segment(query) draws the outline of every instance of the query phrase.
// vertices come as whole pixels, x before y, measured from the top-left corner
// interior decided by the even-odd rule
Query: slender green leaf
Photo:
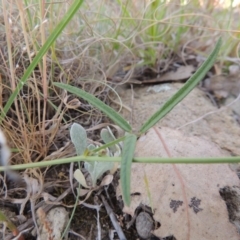
[[[189,94],[189,92],[193,90],[193,89],[203,78],[213,65],[215,61],[221,46],[221,39],[219,39],[213,51],[202,65],[193,75],[184,85],[181,89],[170,98],[160,109],[156,112],[141,126],[140,131],[141,134],[145,132],[152,127],[169,112],[185,97]]]
[[[128,206],[130,205],[130,188],[131,168],[132,160],[134,156],[135,148],[137,139],[136,135],[132,134],[128,134],[130,135],[127,135],[124,141],[123,149],[122,154],[121,160],[120,179],[122,190],[124,203]]]
[[[131,127],[124,118],[113,109],[98,99],[94,96],[76,87],[68,85],[69,84],[60,83],[56,83],[55,81],[54,85],[65,90],[74,94],[79,97],[83,98],[84,99],[103,112],[111,119],[120,127],[124,130],[128,132],[132,131],[131,130]]]
[[[0,122],[3,120],[11,106],[14,101],[14,100],[21,89],[28,79],[34,69],[45,54],[63,30],[65,27],[73,17],[82,4],[84,0],[75,0],[74,2],[55,29],[53,31],[33,60],[32,62],[27,69],[25,73],[21,79],[16,87],[16,88],[9,98],[8,101],[4,107],[3,111],[1,113],[0,118]]]

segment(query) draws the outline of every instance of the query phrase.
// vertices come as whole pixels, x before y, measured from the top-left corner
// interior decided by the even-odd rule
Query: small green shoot
[[[107,157],[112,156],[119,156],[121,152],[120,148],[116,145],[117,146],[111,146],[111,149],[105,149],[105,151],[100,151],[97,153],[93,153],[95,152],[91,151],[97,147],[92,144],[87,145],[87,135],[86,131],[80,124],[74,123],[70,129],[70,133],[71,139],[76,149],[76,151],[78,155],[82,155],[87,151],[88,151],[88,155],[97,155],[102,157],[107,156]],[[92,182],[92,186],[93,188],[97,186],[97,181],[105,172],[114,168],[114,162],[102,162],[94,161],[92,162],[85,162],[84,165],[85,168],[89,173],[91,177]],[[74,176],[77,181],[83,186],[87,188],[91,188],[87,185],[85,178],[82,173],[78,168],[74,173]],[[103,129],[101,135],[102,137],[103,135],[103,140],[108,143],[112,140],[116,140],[112,133],[110,129],[109,128],[107,129]]]
[[[162,118],[169,112],[185,97],[186,97],[203,78],[213,65],[216,59],[221,46],[221,39],[219,39],[214,49],[207,59],[202,65],[184,85],[176,94],[172,97],[156,112],[144,123],[140,129],[139,133],[142,134],[152,127]],[[123,198],[126,205],[130,205],[130,181],[131,165],[134,154],[137,135],[131,134],[124,139],[124,143],[121,161],[121,170],[120,179],[122,187],[123,193]],[[55,83],[55,85],[68,91],[78,96],[83,98],[88,101],[107,115],[115,122],[126,131],[129,132],[131,131],[131,126],[114,110],[93,96],[75,87],[70,86],[66,84]],[[96,184],[96,180],[102,175],[107,168],[99,166],[99,162],[85,162],[85,167],[89,172],[92,178],[94,184]],[[110,137],[111,138],[110,134],[106,139]],[[103,135],[105,134],[103,131]]]

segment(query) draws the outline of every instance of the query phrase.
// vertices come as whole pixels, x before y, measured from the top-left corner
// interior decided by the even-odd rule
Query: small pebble
[[[148,239],[152,234],[151,232],[153,228],[153,220],[151,216],[147,213],[146,212],[142,212],[137,216],[136,221],[136,228],[138,233],[140,237],[144,239]]]

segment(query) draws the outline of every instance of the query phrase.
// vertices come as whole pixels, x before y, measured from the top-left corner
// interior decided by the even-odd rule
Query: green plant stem
[[[67,233],[70,227],[70,225],[75,214],[76,210],[76,209],[78,205],[80,194],[80,183],[78,187],[79,191],[77,191],[77,196],[75,202],[70,218],[64,231],[62,235],[61,239],[63,239]]]
[[[210,164],[231,163],[239,163],[240,161],[240,156],[235,156],[237,157],[226,157],[218,158],[220,157],[198,158],[169,158],[147,157],[137,157],[133,158],[133,162],[136,163],[151,163],[172,164]],[[42,167],[46,167],[54,165],[65,164],[67,164],[72,162],[85,161],[96,161],[115,162],[119,162],[121,161],[121,157],[109,157],[87,156],[75,156],[75,157],[59,159],[57,160],[44,161],[35,163],[27,164],[12,165],[7,167],[8,168],[2,166],[0,167],[0,171],[8,170],[9,169],[16,170],[20,170],[29,168]]]
[[[101,146],[97,148],[92,150],[91,152],[95,153],[100,151],[101,150],[105,149],[114,145],[122,141],[124,141],[125,137],[124,135],[123,137],[121,137],[115,140]]]

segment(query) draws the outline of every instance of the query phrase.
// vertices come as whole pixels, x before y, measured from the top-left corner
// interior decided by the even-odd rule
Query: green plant
[[[119,69],[120,62],[127,52],[134,61],[130,62],[132,72],[136,68],[148,65],[158,68],[156,61],[162,58],[165,60],[169,58],[168,50],[173,50],[177,55],[182,48],[184,43],[190,51],[202,51],[208,44],[207,32],[213,34],[222,30],[231,35],[224,41],[225,45],[221,50],[224,56],[238,56],[239,23],[232,25],[231,19],[234,12],[233,1],[231,1],[231,9],[226,9],[224,20],[222,12],[212,12],[213,8],[203,9],[198,0],[188,1],[179,1],[182,3],[171,8],[171,1],[154,0],[149,2],[122,0],[112,1],[120,7],[119,14],[112,10],[110,6],[106,5],[104,0],[100,1],[100,9],[91,8],[91,2],[85,1],[82,12],[78,14],[78,10],[84,1],[75,0],[59,3],[52,1],[24,0],[25,5],[20,1],[13,1],[13,10],[16,2],[20,13],[16,17],[21,24],[24,35],[24,41],[20,47],[27,46],[27,56],[22,52],[27,63],[23,68],[24,75],[15,75],[15,63],[22,60],[14,53],[19,50],[14,45],[19,46],[11,41],[11,26],[7,28],[7,22],[11,20],[11,12],[6,11],[7,7],[1,7],[7,20],[2,26],[8,32],[7,39],[8,57],[4,66],[11,74],[10,78],[11,84],[6,86],[8,92],[12,91],[10,97],[5,98],[7,103],[3,102],[0,118],[3,128],[8,120],[15,122],[10,113],[5,119],[9,109],[20,113],[17,117],[21,133],[17,136],[12,128],[5,129],[10,139],[12,133],[22,145],[12,141],[17,153],[26,152],[27,157],[19,156],[26,162],[31,161],[36,152],[44,152],[26,143],[21,137],[32,140],[32,136],[35,136],[35,131],[43,133],[47,130],[47,103],[51,105],[56,113],[62,111],[61,107],[52,102],[52,96],[60,89],[52,87],[52,82],[61,81],[62,78],[57,78],[54,68],[58,67],[67,83],[91,78],[68,74],[60,63],[70,59],[60,58],[58,48],[67,52],[65,48],[67,44],[62,47],[57,38],[74,16],[80,16],[72,24],[78,31],[66,31],[70,39],[64,39],[64,43],[80,37],[80,41],[75,41],[81,51],[79,57],[84,64],[85,57],[98,61],[104,59],[103,64],[97,71],[102,70],[104,76],[111,78]],[[98,187],[96,183],[105,170],[116,169],[115,163],[121,163],[121,182],[125,204],[130,204],[130,175],[132,163],[170,163],[169,158],[134,158],[134,152],[137,138],[155,124],[180,102],[205,74],[208,68],[212,65],[220,46],[217,44],[215,51],[200,69],[186,84],[180,91],[176,94],[140,128],[136,134],[132,134],[132,128],[128,122],[113,110],[91,95],[79,89],[63,84],[55,85],[68,91],[84,99],[103,112],[126,132],[125,136],[115,139],[110,129],[103,129],[100,134],[105,145],[94,145],[87,142],[86,130],[73,123],[71,135],[77,153],[76,157],[51,160],[39,162],[49,154],[49,150],[44,141],[38,141],[39,145],[46,152],[29,164],[20,164],[7,168],[17,170],[22,169],[47,166],[84,161],[84,165],[91,177],[92,183],[87,182],[80,168],[74,172],[74,176],[80,184],[86,188],[89,194]],[[183,158],[172,158],[171,163],[235,163],[240,161],[240,157],[191,159]],[[38,103],[31,110],[31,102],[21,98],[21,94],[28,88],[37,94]],[[61,16],[62,8],[67,9],[69,4],[73,5],[55,29],[55,24]],[[0,219],[11,229],[8,220],[0,215]],[[103,179],[99,187],[109,183],[112,179]],[[84,192],[79,189],[75,207],[79,204],[79,196]],[[51,59],[51,69],[46,65],[46,59]],[[142,8],[137,5],[144,2],[148,4]],[[49,20],[45,29],[43,24],[45,20]],[[193,5],[199,12],[194,14]],[[16,105],[11,109],[12,104],[17,102],[18,106]],[[79,76],[79,79],[71,78],[71,76]],[[2,166],[0,171],[4,170],[7,166]],[[56,130],[63,121],[59,121]],[[54,140],[54,136],[46,137]],[[87,35],[83,34],[86,27]],[[40,74],[40,79],[34,76]],[[34,82],[35,88],[30,87]],[[33,111],[37,115],[30,115]],[[102,79],[97,78],[101,84]],[[32,118],[38,120],[32,122]],[[15,89],[13,82],[17,85]],[[45,41],[46,36],[50,37]],[[36,10],[36,15],[32,13]],[[209,21],[210,17],[214,21]],[[31,54],[36,54],[36,58]],[[42,102],[44,106],[41,110]],[[68,121],[64,119],[64,124]],[[37,30],[33,29],[38,26]]]
[[[171,158],[171,162],[168,158],[137,158],[133,157],[137,137],[145,132],[154,125],[162,118],[188,94],[206,74],[214,63],[221,46],[221,38],[217,43],[214,49],[207,59],[202,65],[184,85],[179,91],[175,94],[151,117],[144,123],[136,135],[132,133],[131,127],[122,116],[93,96],[84,92],[84,91],[69,85],[61,83],[54,83],[54,85],[70,92],[90,102],[94,106],[98,108],[107,115],[124,130],[129,133],[125,135],[125,136],[97,148],[89,150],[94,153],[100,152],[105,149],[115,145],[116,143],[123,142],[122,156],[120,157],[106,156],[102,157],[101,154],[92,154],[95,156],[90,156],[86,154],[80,156],[69,158],[26,164],[22,164],[13,166],[9,166],[9,169],[23,169],[35,167],[42,167],[59,164],[83,161],[92,162],[96,161],[101,162],[121,162],[121,181],[123,192],[123,198],[126,205],[130,205],[130,170],[132,162],[151,163],[199,163],[203,164],[218,163],[235,163],[240,162],[240,157],[212,158],[199,159],[175,158]],[[5,170],[5,167],[0,167],[0,171]]]
[[[121,155],[121,151],[120,147],[116,144],[117,145],[112,145],[108,148],[101,151],[95,152],[94,151],[97,147],[92,144],[87,145],[87,135],[85,130],[80,124],[74,123],[71,127],[70,132],[70,136],[73,143],[75,147],[77,155],[82,155],[86,154],[86,155],[103,157],[108,156],[116,156],[116,157]],[[114,169],[114,162],[101,162],[95,161],[93,162],[85,162],[84,165],[85,169],[87,170],[91,177],[92,182],[91,187],[95,188],[97,181],[106,171]],[[116,140],[110,128],[100,130],[102,139],[105,143],[113,142],[112,141]],[[89,188],[87,184],[85,179],[79,170],[74,173],[75,178],[79,181],[82,186]]]
[[[96,98],[85,92],[75,87],[65,84],[59,83],[55,83],[55,86],[59,87],[68,91],[82,98],[83,98],[102,111],[108,116],[117,124],[123,129],[128,132],[123,142],[124,142],[121,160],[121,170],[120,179],[123,191],[123,198],[126,205],[130,205],[130,181],[131,165],[134,154],[137,137],[138,136],[144,133],[153,126],[170,111],[192,90],[205,75],[210,69],[213,65],[220,49],[221,44],[221,40],[220,38],[214,49],[208,58],[189,80],[185,83],[183,87],[176,93],[154,114],[143,124],[139,131],[137,135],[131,133],[131,127],[119,114]],[[90,164],[91,168],[88,169],[94,169],[94,164]]]
[[[11,166],[8,168],[17,169],[22,169],[32,167],[40,167],[70,162],[84,161],[93,162],[95,161],[100,162],[104,161],[113,162],[120,161],[120,157],[111,155],[112,149],[118,145],[115,144],[124,141],[121,163],[121,179],[124,191],[124,200],[129,205],[129,188],[130,180],[129,171],[132,162],[151,162],[166,163],[170,161],[166,159],[133,158],[135,142],[138,136],[144,133],[163,117],[195,87],[213,64],[220,48],[220,40],[216,46],[215,50],[209,56],[209,57],[196,73],[187,81],[183,88],[164,104],[164,106],[151,117],[147,122],[143,124],[136,135],[132,133],[132,129],[128,122],[115,111],[90,94],[70,85],[59,83],[54,83],[55,86],[66,90],[84,99],[103,112],[118,125],[127,132],[126,136],[111,142],[105,141],[104,145],[99,147],[93,148],[93,146],[89,147],[90,155],[84,153],[76,148],[78,156],[72,158],[26,164]],[[139,36],[144,45],[150,41],[159,41],[166,43],[170,39],[169,24],[173,24],[170,28],[177,23],[179,18],[182,27],[185,26],[187,30],[191,24],[186,23],[186,19],[194,14],[186,14],[186,6],[181,5],[179,10],[168,16],[165,10],[168,10],[168,1],[152,1],[144,10],[144,15],[140,11],[135,15],[131,8],[131,0],[124,5],[124,1],[118,0],[118,4],[122,7],[122,15],[120,15],[118,23],[113,24],[116,28],[115,33],[110,32],[108,37],[107,32],[103,36],[97,29],[102,29],[97,18],[89,22],[86,15],[85,21],[92,27],[93,32],[105,37],[112,43],[117,43],[118,46],[128,46],[132,47],[132,37]],[[27,82],[30,75],[34,72],[34,68],[38,65],[43,57],[49,49],[54,46],[56,39],[79,9],[83,1],[74,1],[68,12],[56,28],[52,32],[41,48],[36,44],[35,48],[39,51],[29,66],[5,105],[0,117],[0,122],[4,119],[13,102],[15,101],[19,92]],[[237,157],[234,158],[214,159],[171,159],[171,163],[204,163],[229,162],[236,162],[240,159]],[[128,29],[126,36],[122,30],[127,27],[130,22],[135,30],[137,25],[137,31],[132,31]],[[176,42],[179,43],[180,36],[186,30],[179,27],[176,38]],[[156,59],[155,52],[149,49],[151,62],[155,62]],[[29,30],[36,24],[31,21],[30,12],[28,9]],[[102,5],[102,10],[98,12],[100,15],[104,13],[106,6]],[[123,36],[128,40],[120,42],[117,38]],[[108,18],[102,18],[100,22],[108,23]],[[103,157],[104,150],[109,149],[110,151]],[[89,169],[94,169],[94,164],[89,164]],[[115,38],[108,39],[109,36],[115,36]],[[0,170],[4,170],[4,167],[0,167]],[[25,0],[26,6],[29,2]],[[41,13],[44,14],[43,8]],[[97,23],[95,28],[95,21]],[[193,2],[198,3],[198,1]]]

